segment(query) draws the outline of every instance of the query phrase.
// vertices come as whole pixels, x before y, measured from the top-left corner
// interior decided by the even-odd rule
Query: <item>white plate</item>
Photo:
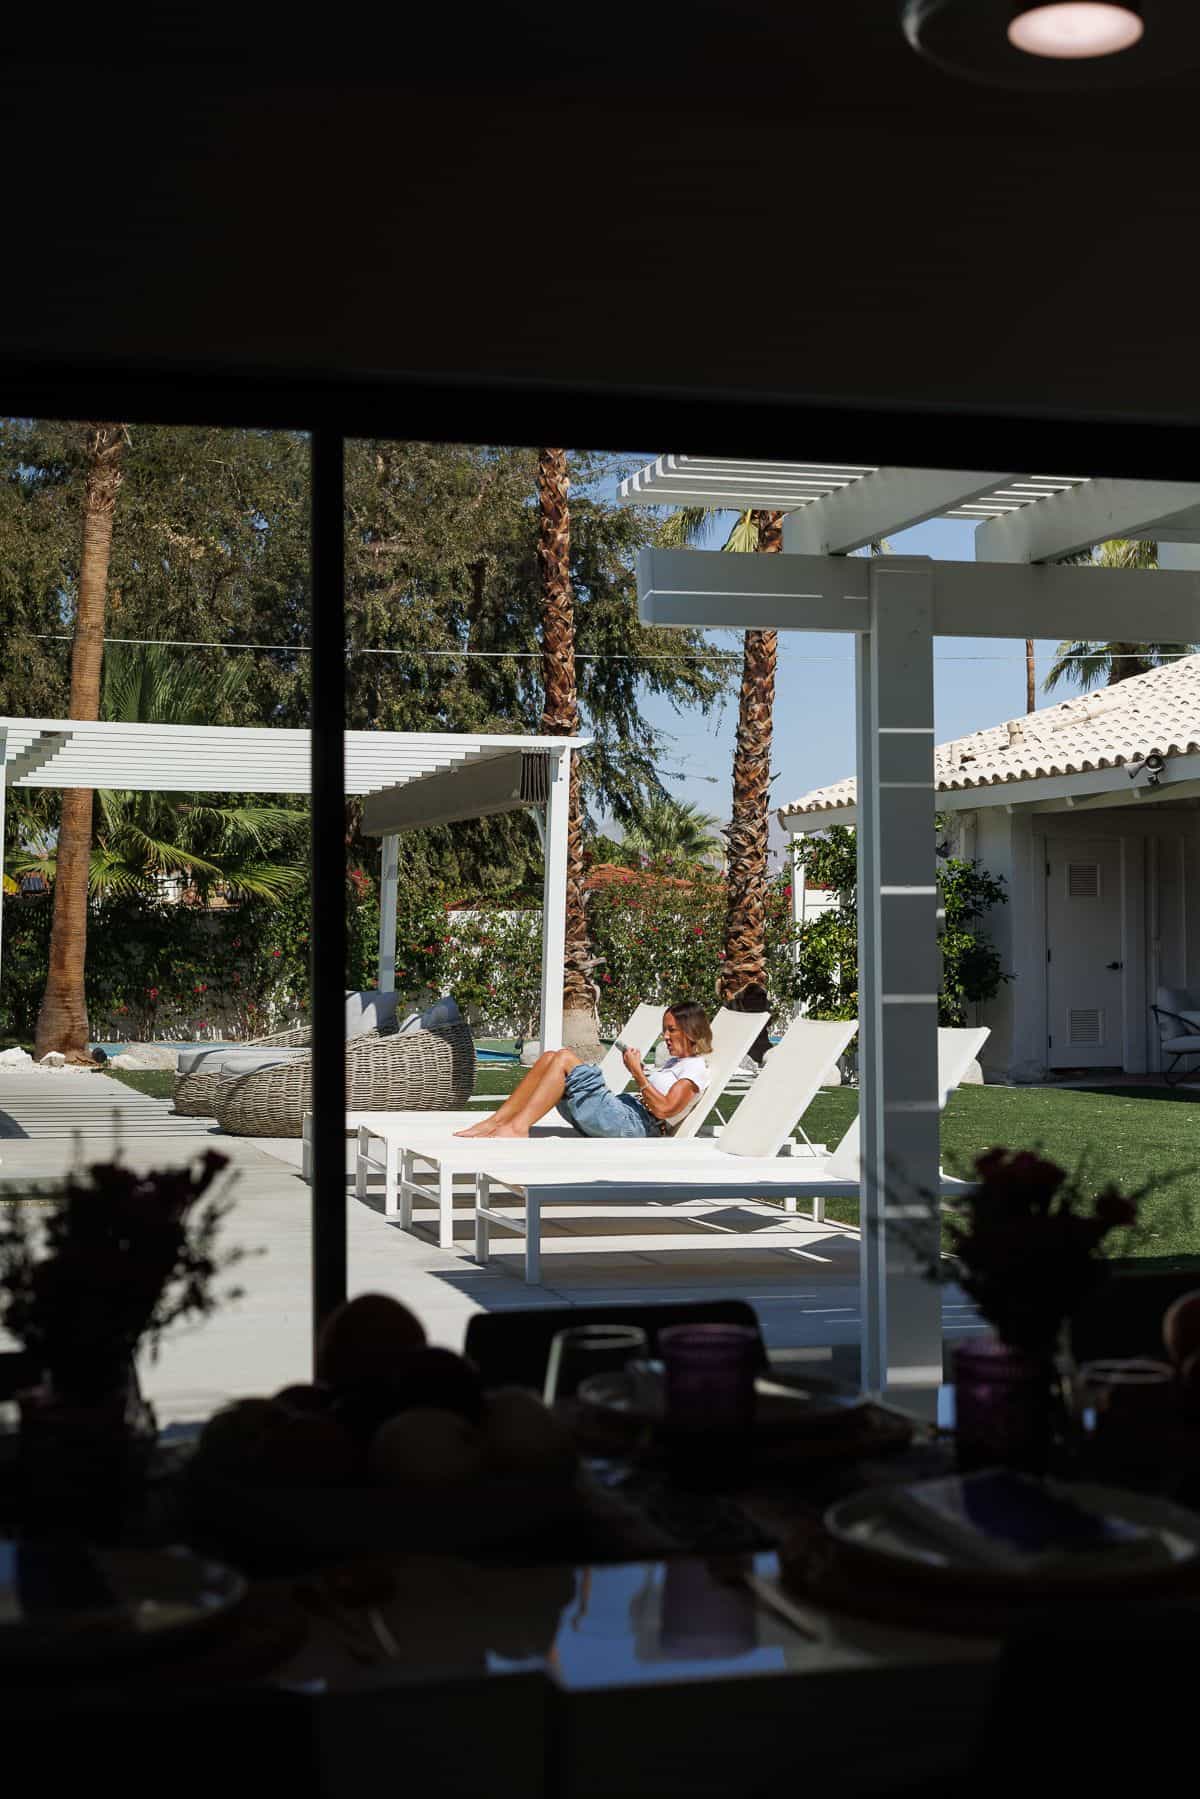
[[[866,1397],[854,1386],[827,1377],[779,1372],[757,1378],[755,1385],[755,1432],[770,1435],[817,1434],[867,1406]],[[575,1398],[583,1405],[645,1423],[662,1423],[666,1411],[664,1371],[661,1362],[648,1362],[623,1371],[593,1375],[581,1383]]]
[[[830,1507],[824,1515],[825,1528],[847,1550],[889,1574],[914,1573],[946,1584],[984,1584],[993,1590],[1046,1590],[1159,1582],[1184,1570],[1195,1571],[1200,1553],[1200,1516],[1152,1496],[1098,1486],[1048,1481],[1048,1489],[1104,1516],[1150,1530],[1154,1540],[1147,1558],[1127,1558],[1119,1552],[1106,1562],[1104,1553],[1046,1559],[1035,1570],[1018,1572],[984,1565],[954,1545],[937,1541],[889,1509],[889,1489],[869,1489]]]
[[[147,1650],[167,1637],[209,1626],[242,1600],[247,1588],[243,1577],[227,1566],[197,1557],[183,1548],[154,1551],[96,1549],[45,1544],[20,1544],[0,1540],[0,1665],[110,1659]]]

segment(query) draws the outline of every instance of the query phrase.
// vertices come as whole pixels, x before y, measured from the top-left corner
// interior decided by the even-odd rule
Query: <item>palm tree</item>
[[[655,858],[673,858],[683,863],[694,864],[723,855],[725,846],[720,833],[719,820],[690,804],[667,797],[654,800],[644,807],[638,824],[625,833],[622,849]]]
[[[743,662],[733,774],[731,820],[726,833],[728,845],[728,887],[723,958],[719,986],[722,1003],[733,1006],[744,993],[759,1002],[766,989],[766,924],[770,767],[778,641],[775,630],[749,630],[744,634]],[[739,515],[723,547],[726,551],[778,553],[783,548],[782,511],[746,510]],[[708,508],[681,508],[664,525],[664,543],[694,543],[706,533],[715,514]]]
[[[203,901],[217,886],[236,895],[280,902],[303,887],[308,877],[301,846],[308,826],[308,813],[276,805],[248,804],[217,805],[205,796],[98,790],[88,880],[90,897],[157,896],[164,877],[183,874],[188,887]],[[132,652],[111,646],[105,658],[102,715],[117,722],[198,725],[235,713],[244,697],[248,664],[231,661],[215,676],[193,661],[174,657],[160,645],[149,645]],[[37,870],[54,881],[60,859],[45,835],[40,846],[12,855],[10,864],[17,875]]]
[[[91,1063],[85,992],[85,968],[93,799],[91,789],[68,789],[63,792],[57,843],[58,878],[55,883],[47,978],[35,1032],[35,1054],[39,1057],[60,1049],[69,1060]],[[99,422],[86,426],[86,474],[83,505],[81,554],[72,652],[69,717],[94,721],[99,716],[107,589],[116,499],[122,477],[121,464],[128,431],[121,423]]]
[[[1087,640],[1061,642],[1057,647],[1056,656],[1043,685],[1045,692],[1052,692],[1067,680],[1075,682],[1084,692],[1102,685],[1113,685],[1125,679],[1142,674],[1192,652],[1197,646],[1185,643],[1103,642]],[[1104,543],[1093,559],[1098,566],[1129,569],[1153,569],[1158,567],[1158,545],[1149,541],[1115,539]]]
[[[1026,640],[1025,643],[1026,677],[1026,713],[1033,713],[1036,709],[1036,669],[1034,640]]]
[[[575,662],[574,608],[570,569],[569,469],[565,449],[540,448],[538,458],[539,539],[537,553],[541,587],[544,697],[542,728],[546,734],[575,735],[579,730],[579,714]],[[583,826],[579,759],[572,755],[569,800],[564,963],[563,1044],[592,1056],[599,1047],[595,989],[590,973],[594,964],[589,948],[584,881]]]

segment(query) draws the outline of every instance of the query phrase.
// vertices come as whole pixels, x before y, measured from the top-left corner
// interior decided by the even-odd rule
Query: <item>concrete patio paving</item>
[[[859,1335],[858,1232],[842,1224],[813,1222],[760,1203],[657,1207],[548,1208],[543,1223],[543,1285],[528,1287],[522,1279],[522,1239],[495,1232],[492,1261],[483,1269],[470,1258],[473,1230],[465,1200],[454,1252],[437,1249],[432,1207],[409,1234],[383,1215],[381,1191],[361,1204],[347,1191],[349,1292],[388,1292],[418,1313],[432,1342],[459,1349],[468,1318],[478,1310],[742,1296],[755,1305],[768,1344],[855,1378]],[[202,1417],[227,1398],[271,1391],[308,1375],[311,1367],[310,1191],[301,1178],[299,1141],[230,1139],[205,1120],[175,1118],[168,1101],[152,1099],[100,1074],[1,1072],[0,1081],[0,1191],[62,1175],[77,1160],[76,1132],[90,1161],[110,1155],[116,1139],[128,1164],[143,1169],[184,1161],[212,1145],[230,1157],[235,1203],[225,1229],[225,1243],[262,1251],[232,1273],[246,1295],[195,1326],[173,1332],[156,1363],[146,1362],[142,1382],[164,1425]],[[979,1328],[974,1312],[957,1289],[947,1288],[943,1304],[943,1332],[955,1338]]]

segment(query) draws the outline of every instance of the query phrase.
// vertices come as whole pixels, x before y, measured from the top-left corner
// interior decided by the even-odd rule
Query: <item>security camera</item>
[[[1126,769],[1130,780],[1135,781],[1143,772],[1147,777],[1148,786],[1156,787],[1160,785],[1165,768],[1165,761],[1162,755],[1157,752],[1152,752],[1147,757],[1135,759]]]

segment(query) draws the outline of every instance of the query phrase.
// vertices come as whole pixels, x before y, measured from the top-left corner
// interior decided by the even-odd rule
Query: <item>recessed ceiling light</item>
[[[1049,3],[1020,8],[1006,30],[1009,41],[1016,49],[1031,55],[1062,59],[1088,59],[1108,56],[1129,50],[1143,38],[1145,26],[1136,7],[1105,0],[1053,0]]]
[[[952,73],[994,85],[1037,91],[1128,86],[1157,78],[1169,78],[1200,63],[1200,0],[900,0],[901,25],[911,45],[924,57]]]

